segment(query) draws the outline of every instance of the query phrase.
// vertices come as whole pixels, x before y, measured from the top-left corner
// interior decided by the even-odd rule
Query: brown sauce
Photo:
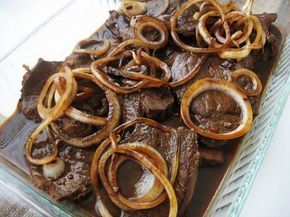
[[[200,168],[194,194],[190,205],[185,214],[186,217],[194,216],[197,217],[202,217],[221,182],[240,144],[239,140],[234,140],[229,142],[224,146],[225,158],[225,163],[220,166],[211,167],[209,166]],[[28,137],[37,125],[32,121],[26,119],[24,115],[17,110],[5,123],[0,129],[0,155],[20,169],[30,177],[29,169],[24,156],[24,145]],[[276,57],[266,62],[257,62],[254,70],[259,76],[262,82],[264,88],[266,85],[275,63]],[[78,206],[91,215],[96,216],[95,207],[95,199],[93,194],[85,199],[76,203],[75,206]],[[272,27],[272,32],[276,35],[280,42],[282,41],[280,31],[276,28]],[[137,165],[128,165],[132,167]],[[131,191],[130,195],[132,195]]]

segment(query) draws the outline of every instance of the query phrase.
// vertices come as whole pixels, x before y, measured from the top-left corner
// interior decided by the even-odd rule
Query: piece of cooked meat
[[[28,163],[33,181],[35,185],[46,192],[52,197],[57,200],[70,199],[77,200],[82,198],[91,192],[92,188],[89,174],[93,152],[92,150],[87,150],[81,149],[74,147],[61,143],[59,146],[59,156],[65,163],[65,172],[61,177],[56,180],[48,180],[43,174],[42,166],[40,166]],[[48,140],[43,140],[40,142],[36,143],[33,152],[33,157],[38,158],[45,155],[50,154],[51,150]]]
[[[178,136],[178,140],[170,133],[165,133],[159,130],[143,124],[137,124],[133,131],[126,134],[126,138],[120,143],[135,142],[146,144],[155,148],[164,157],[170,169],[170,163],[174,155],[174,151],[177,144],[180,148],[179,167],[174,186],[179,206],[179,211],[178,215],[181,216],[189,204],[191,200],[194,190],[197,174],[199,162],[199,154],[195,131],[180,126],[176,131]],[[123,211],[122,216],[125,217],[153,217],[160,216],[158,217],[168,216],[169,205],[166,201],[157,207],[151,209],[138,211]]]
[[[175,105],[175,100],[173,95],[168,88],[161,88],[157,89],[145,89],[140,91],[136,93],[129,94],[124,96],[122,107],[123,119],[124,122],[135,119],[137,117],[145,117],[157,120],[162,120],[167,117],[168,117],[173,113]]]
[[[123,14],[117,11],[114,10],[110,12],[110,16],[109,19],[105,22],[105,26],[109,29],[116,38],[122,41],[124,41],[128,39],[133,38],[133,29],[130,25],[130,19]]]
[[[55,73],[58,72],[62,64],[62,62],[50,61],[46,61],[40,58],[37,63],[32,69],[27,71],[23,78],[22,84],[21,97],[19,103],[19,108],[20,110],[28,119],[33,120],[38,122],[41,120],[38,114],[36,106],[37,106],[38,95],[39,95],[45,83],[50,76]]]
[[[191,7],[186,10],[185,11],[178,19],[177,22],[177,27],[176,31],[181,34],[188,37],[192,37],[195,36],[196,24],[197,26],[198,21],[194,19],[193,20],[194,13],[198,11],[198,8],[194,5],[191,6]]]

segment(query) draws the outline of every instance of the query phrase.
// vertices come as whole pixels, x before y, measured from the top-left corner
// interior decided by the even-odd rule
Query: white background
[[[290,217],[290,97],[289,97],[284,111],[273,139],[257,176],[241,214],[241,217]],[[27,0],[23,1],[17,0],[0,0],[0,57],[12,48],[16,43],[20,41],[36,27],[54,13],[61,7],[69,2],[69,0]],[[6,105],[0,104],[0,114],[1,108]],[[0,74],[6,73],[1,71]]]

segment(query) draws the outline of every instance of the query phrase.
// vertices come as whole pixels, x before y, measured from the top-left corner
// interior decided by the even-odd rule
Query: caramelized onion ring
[[[92,55],[96,57],[101,55],[105,53],[109,50],[110,46],[110,42],[109,40],[105,40],[102,42],[103,44],[98,50],[83,48],[86,45],[92,45],[96,43],[98,43],[98,41],[91,39],[87,39],[80,41],[78,45],[75,47],[74,52],[77,53],[82,53]]]
[[[120,8],[124,14],[130,18],[134,16],[141,15],[145,13],[146,13],[147,9],[145,8],[144,3],[132,0],[127,0],[122,2]]]
[[[115,154],[125,155],[134,159],[143,166],[144,166],[150,170],[160,182],[164,187],[168,195],[170,206],[169,216],[172,217],[177,215],[178,206],[177,201],[174,190],[171,184],[167,178],[152,162],[147,156],[137,151],[134,151],[133,146],[129,145],[120,145],[122,146],[118,146],[118,148],[114,149],[109,149],[101,156],[99,155],[101,152],[97,150],[94,156],[92,165],[96,165],[91,167],[91,174],[93,177],[93,184],[97,184],[96,180],[99,172],[101,178],[103,182],[103,175],[105,165],[108,159]],[[104,145],[100,148],[104,150],[107,147]],[[102,144],[107,144],[109,143],[105,142]],[[105,186],[105,188],[108,187],[109,189],[109,186]],[[113,196],[111,195],[109,194],[109,196]],[[139,207],[135,208],[139,209]],[[94,161],[97,160],[99,161]],[[115,204],[118,205],[120,204]]]
[[[102,217],[113,217],[110,213],[109,211],[103,203],[100,196],[98,194],[96,200],[96,206],[95,204],[96,210],[101,216]]]
[[[119,168],[125,161],[129,159],[130,158],[124,157],[114,157],[111,162],[108,169],[108,182],[112,185],[110,186],[115,186],[111,189],[115,192],[118,192],[116,186],[117,186],[117,182],[116,178],[117,176],[117,172]],[[139,202],[137,203],[144,202],[149,202],[158,198],[163,191],[164,189],[161,183],[156,179],[155,179],[153,185],[150,190],[140,197],[134,198],[129,198],[134,202]],[[166,178],[168,175],[168,170],[166,162],[160,154],[160,153],[150,147],[149,150],[146,146],[146,148],[143,148],[144,154],[145,154],[154,161],[155,165],[166,175]],[[137,144],[141,146],[136,149],[141,149],[140,151],[142,152],[142,148],[143,144]],[[128,201],[124,197],[123,201]],[[134,145],[136,144],[131,144]],[[137,182],[135,185],[136,186]]]
[[[121,116],[121,110],[120,105],[118,101],[117,95],[113,92],[109,90],[108,89],[105,93],[108,101],[109,106],[109,110],[107,119],[106,120],[106,124],[102,126],[99,130],[87,136],[83,137],[72,137],[64,135],[61,133],[62,131],[61,127],[54,123],[50,123],[53,130],[59,137],[61,139],[67,143],[73,145],[77,147],[84,148],[99,144],[100,143],[105,139],[107,138],[109,134],[117,125]]]
[[[223,28],[226,35],[226,37],[223,44],[218,44],[218,42],[214,39],[213,38],[208,31],[206,25],[206,20],[210,17],[217,17],[222,16],[217,12],[215,11],[211,11],[201,16],[198,22],[197,28],[199,29],[199,33],[202,37],[205,42],[211,47],[218,49],[220,49],[224,48],[228,46],[231,40],[231,38],[229,26],[227,22],[223,22]]]
[[[208,138],[220,140],[227,140],[237,138],[242,136],[249,131],[251,127],[253,118],[253,114],[251,105],[247,96],[234,84],[228,81],[212,78],[202,79],[197,81],[190,86],[187,90],[183,96],[181,103],[181,115],[183,120],[188,127],[196,130],[198,134]],[[232,97],[241,108],[242,119],[240,125],[234,130],[230,132],[224,133],[216,133],[205,130],[199,127],[195,124],[191,120],[189,108],[191,104],[193,99],[200,94],[209,90],[218,90],[224,92],[228,95]]]
[[[92,72],[95,76],[103,85],[117,93],[123,94],[127,94],[135,92],[143,88],[154,87],[159,87],[166,84],[169,80],[171,76],[171,71],[168,65],[157,58],[150,56],[145,52],[141,51],[140,56],[144,61],[148,62],[161,69],[165,73],[161,79],[135,73],[131,73],[127,71],[123,71],[123,76],[129,78],[136,80],[141,80],[136,84],[132,86],[128,87],[122,87],[112,81],[108,74],[104,72],[99,68],[106,65],[110,62],[118,60],[121,57],[115,56],[108,57],[94,61],[91,65]]]
[[[152,148],[146,145],[141,145],[138,143],[117,145],[120,140],[119,134],[127,128],[132,126],[137,123],[143,123],[157,128],[165,132],[173,132],[176,137],[175,131],[171,128],[160,124],[152,120],[145,118],[137,118],[136,120],[125,123],[116,128],[110,135],[110,137],[101,144],[96,151],[93,158],[90,175],[93,185],[96,187],[97,191],[99,186],[98,177],[99,175],[106,190],[108,187],[108,194],[111,199],[117,206],[127,210],[134,210],[143,209],[156,206],[163,202],[167,198],[165,192],[162,192],[159,197],[155,198],[159,193],[150,191],[152,195],[147,195],[147,199],[140,199],[143,197],[135,198],[131,198],[129,202],[124,197],[123,203],[119,200],[120,195],[117,189],[116,173],[118,165],[118,158],[125,155],[130,158],[136,159],[140,163],[149,169],[158,179],[160,183],[164,186],[166,191],[166,186],[162,181],[168,182],[172,186],[178,171],[179,153],[179,148],[176,146],[175,155],[172,159],[170,180],[168,180],[162,171],[155,167],[151,169],[147,163],[142,160],[144,160],[154,165],[150,156],[154,156],[158,158],[162,158],[162,156]],[[169,193],[169,199],[172,200],[170,204],[171,205],[170,214],[174,213],[178,206],[176,206],[174,190],[172,193]],[[108,173],[105,172],[105,166],[109,158],[111,158],[111,162]],[[154,172],[157,169],[164,177],[160,179]],[[102,210],[107,213],[107,207],[101,206]],[[106,174],[113,177],[106,179]],[[152,151],[156,153],[154,155],[150,154]],[[157,198],[151,201],[146,201],[150,199]],[[140,157],[133,157],[137,155]],[[111,143],[111,149],[109,147]],[[130,204],[130,207],[126,206]],[[131,208],[135,206],[135,209]],[[113,171],[109,170],[113,169]]]
[[[173,39],[178,46],[190,52],[198,52],[207,53],[216,52],[220,49],[219,48],[209,47],[210,48],[205,48],[195,47],[188,45],[181,41],[177,31],[177,22],[179,17],[188,9],[193,5],[202,2],[204,2],[204,0],[192,0],[185,3],[177,10],[172,19],[171,24],[171,34]],[[225,14],[224,14],[222,6],[217,2],[214,0],[207,0],[207,2],[211,4],[214,9],[219,13],[222,21],[226,20],[225,19]],[[226,25],[225,23],[222,25]],[[228,26],[224,26],[225,28]]]
[[[141,48],[147,53],[149,53],[149,50],[147,45],[142,41],[138,39],[130,39],[128,40],[127,40],[121,43],[115,48],[110,52],[108,56],[115,56],[125,51],[127,46],[137,46]]]
[[[240,59],[244,58],[249,55],[252,49],[259,49],[263,47],[265,43],[265,33],[262,28],[261,24],[257,17],[251,15],[247,17],[249,27],[247,28],[252,28],[252,26],[251,22],[253,22],[253,27],[256,31],[256,36],[253,42],[251,42],[249,36],[246,40],[246,45],[245,45],[241,48],[228,48],[218,53],[219,56],[224,59]],[[246,33],[250,36],[251,32]],[[238,42],[240,42],[239,39]]]
[[[118,135],[119,134],[126,129],[138,123],[143,123],[147,125],[161,130],[165,132],[172,132],[175,137],[175,138],[177,142],[177,137],[174,130],[171,128],[158,123],[158,122],[145,118],[136,118],[135,120],[127,122],[123,124],[118,127],[110,134],[111,144],[112,148],[114,149],[118,147],[117,144],[119,138]],[[171,184],[173,184],[175,180],[177,174],[179,163],[179,148],[177,145],[175,152],[174,151],[175,154],[172,161],[171,166],[170,180]],[[159,197],[147,204],[147,207],[160,204],[166,199],[166,194],[162,193]],[[110,175],[112,176],[110,183],[113,189],[118,189],[118,185],[116,181],[116,177],[114,172]],[[119,158],[115,156],[112,160],[112,164],[111,168],[115,171],[116,161]],[[153,191],[146,197],[150,197],[149,196],[153,198],[157,195],[158,191],[154,193],[154,189],[152,189]],[[133,199],[132,200],[141,202],[143,200]]]
[[[117,57],[111,56],[113,57],[108,57],[94,61],[91,65],[91,69],[96,78],[105,86],[110,89],[117,93],[123,94],[127,94],[135,92],[141,89],[147,85],[148,83],[148,81],[143,80],[132,86],[128,87],[122,87],[116,84],[112,81],[111,80],[108,75],[99,68],[100,67],[105,65],[112,61],[115,61],[119,59],[119,57]]]
[[[65,112],[65,114],[69,117],[82,123],[83,123],[96,126],[101,126],[105,125],[107,121],[106,118],[102,117],[95,116],[81,111],[72,106],[70,106]],[[79,69],[75,69],[73,70],[73,74],[75,78],[81,78],[92,81],[94,83],[98,86],[100,86],[98,81],[91,73],[90,75],[91,71],[90,68],[81,68]],[[57,93],[56,91],[55,98],[57,102],[59,98],[59,96],[58,91]],[[110,96],[106,96],[107,98]]]
[[[168,31],[166,25],[160,20],[156,18],[147,16],[138,17],[136,23],[134,27],[134,32],[135,38],[136,38],[144,42],[149,48],[153,49],[157,49],[163,47],[167,44],[168,38]],[[159,33],[161,35],[159,40],[157,41],[151,41],[146,38],[145,38],[143,34],[145,29],[147,28],[150,27],[153,29],[157,30]]]
[[[242,76],[246,76],[250,78],[254,86],[254,89],[252,90],[245,90],[242,86],[241,88],[246,94],[248,96],[254,96],[259,95],[262,91],[262,83],[258,76],[252,71],[245,68],[240,69],[236,70],[231,73],[231,78],[234,82],[238,84],[238,78]]]
[[[108,195],[113,202],[120,208],[125,210],[148,209],[155,207],[159,204],[166,199],[166,195],[160,199],[159,195],[160,196],[164,189],[161,183],[157,179],[155,182],[153,188],[150,189],[152,190],[142,197],[138,198],[127,199],[121,195],[119,191],[115,192],[109,182],[109,180],[106,176],[106,171],[105,166],[107,161],[102,161],[102,158],[105,157],[106,153],[100,158],[99,169],[99,174],[103,185],[108,193]],[[124,144],[117,146],[123,148],[127,150],[131,150],[139,153],[148,158],[154,165],[159,165],[155,167],[158,168],[164,176],[168,177],[168,172],[167,168],[166,163],[161,154],[151,147],[147,145],[138,144],[132,143]],[[114,171],[110,170],[107,173],[111,175],[111,178],[116,175],[118,167],[114,167]],[[147,200],[150,199],[152,200]]]
[[[71,71],[68,67],[65,67],[65,73],[57,73],[52,75],[46,82],[39,96],[37,107],[39,114],[43,120],[42,122],[30,136],[26,142],[25,147],[25,154],[27,159],[30,163],[38,165],[42,165],[47,164],[53,161],[56,157],[58,153],[57,145],[55,141],[52,142],[53,148],[52,154],[44,157],[40,159],[36,159],[32,157],[33,145],[36,140],[38,135],[54,121],[56,120],[64,114],[65,110],[69,107],[73,100],[77,92],[77,85]],[[54,84],[55,80],[59,80],[61,78],[65,79],[67,85],[62,95],[56,104],[52,108],[50,102],[47,108],[43,104],[45,99],[48,93],[52,93],[51,89],[55,90],[54,89]],[[51,99],[53,97],[48,97]]]

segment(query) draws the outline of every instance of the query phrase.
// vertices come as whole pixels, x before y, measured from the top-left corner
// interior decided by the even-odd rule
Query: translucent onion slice
[[[120,58],[118,57],[110,56],[112,57],[108,57],[94,61],[91,65],[91,68],[92,72],[97,79],[106,87],[112,90],[117,93],[123,94],[127,94],[135,92],[141,89],[147,85],[148,83],[148,81],[143,80],[132,86],[128,87],[122,87],[112,81],[108,74],[107,74],[101,70],[101,66],[102,67],[108,64],[109,62],[118,60]]]
[[[114,192],[118,192],[120,189],[112,186],[117,186],[117,172],[120,166],[130,158],[125,157],[121,157],[119,156],[117,157],[113,157],[109,166],[108,171],[108,180]],[[164,188],[160,182],[156,179],[155,178],[153,185],[148,192],[145,192],[140,198],[138,194],[136,198],[131,198],[129,199],[135,202],[149,202],[153,200],[157,199],[164,190]],[[154,161],[155,161],[157,166],[162,172],[168,176],[168,170],[167,165],[162,156],[159,155],[161,154],[154,149],[153,149],[148,152],[148,148],[145,148],[145,154],[147,153],[150,158]],[[150,175],[144,171],[143,176],[145,175],[145,179]],[[151,158],[149,154],[153,154],[153,158]],[[154,159],[157,159],[161,162],[158,162]],[[135,186],[138,185],[138,181],[135,185]],[[142,144],[137,144],[143,146],[145,146]]]
[[[136,22],[134,26],[134,33],[136,38],[144,42],[149,48],[153,49],[157,49],[163,47],[167,44],[168,38],[168,30],[165,24],[160,20],[156,18],[147,16],[144,16],[137,18]],[[160,35],[160,39],[157,41],[153,41],[149,40],[145,37],[144,36],[144,31],[147,29],[145,28],[150,28],[156,30],[157,30]]]
[[[242,86],[241,88],[245,93],[248,96],[254,96],[259,95],[262,91],[262,83],[257,74],[250,70],[245,68],[240,69],[236,70],[231,73],[231,78],[233,81],[239,85],[238,82],[238,78],[242,76],[246,76],[250,78],[252,82],[253,86],[254,84],[254,89],[252,90],[245,90]]]
[[[184,122],[189,128],[195,129],[197,133],[205,137],[213,139],[222,140],[227,140],[237,138],[242,136],[249,131],[251,127],[253,118],[253,114],[251,105],[247,96],[241,91],[239,87],[231,82],[214,78],[208,78],[202,79],[197,81],[191,85],[189,89],[184,93],[181,103],[181,115]],[[208,131],[199,127],[194,123],[192,122],[190,114],[190,106],[194,98],[200,94],[209,90],[218,90],[223,92],[232,97],[239,106],[240,106],[241,110],[242,119],[238,127],[232,131],[224,133],[216,133]]]
[[[80,41],[78,45],[75,47],[74,52],[77,53],[82,53],[92,55],[96,57],[104,54],[109,50],[110,46],[110,41],[108,40],[103,40],[102,42],[91,39],[86,39],[81,41]],[[95,47],[98,49],[88,49],[91,47]],[[97,47],[95,46],[98,44],[99,44],[102,43],[102,45]]]
[[[49,180],[56,180],[60,177],[62,176],[62,175],[65,171],[65,164],[63,160],[57,157],[55,161],[48,164],[43,165],[43,173],[45,177]]]

